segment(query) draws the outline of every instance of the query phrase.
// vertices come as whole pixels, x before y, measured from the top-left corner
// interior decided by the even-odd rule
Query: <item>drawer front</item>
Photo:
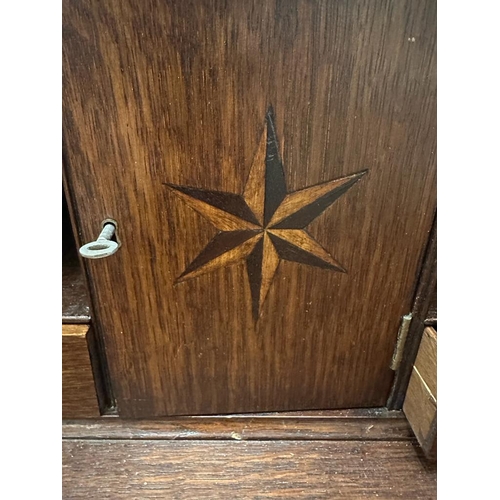
[[[436,453],[437,423],[437,342],[436,331],[428,326],[424,331],[416,360],[414,365],[403,408],[406,416],[422,448],[428,457],[434,457]]]
[[[73,418],[96,417],[100,415],[89,352],[87,338],[91,333],[88,325],[63,325],[62,331],[62,418]]]

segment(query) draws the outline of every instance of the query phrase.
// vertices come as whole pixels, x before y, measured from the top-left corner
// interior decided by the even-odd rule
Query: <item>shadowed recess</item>
[[[304,264],[325,269],[328,269],[340,272],[346,272],[344,269],[330,263],[302,249],[284,240],[269,232],[269,236],[275,247],[280,258],[281,259]]]
[[[283,167],[280,155],[276,132],[273,120],[274,114],[271,106],[266,114],[267,130],[266,157],[265,186],[264,227],[268,224],[276,210],[286,196],[286,185]]]
[[[182,186],[170,184],[165,184],[169,187],[208,204],[254,224],[261,225],[252,211],[248,206],[242,195],[232,193],[207,190],[186,186]]]
[[[178,278],[177,282],[182,281],[185,277],[204,265],[225,253],[237,247],[257,234],[257,231],[245,230],[240,231],[233,231],[221,232],[216,235]]]
[[[368,170],[355,174],[352,179],[343,184],[311,203],[298,210],[278,223],[272,226],[272,228],[281,229],[299,229],[304,228],[308,225],[325,210],[352,187]]]

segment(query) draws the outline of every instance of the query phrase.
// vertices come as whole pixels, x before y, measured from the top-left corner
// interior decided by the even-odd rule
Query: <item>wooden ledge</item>
[[[354,416],[347,414],[323,416],[294,416],[290,414],[202,417],[178,417],[150,420],[126,420],[114,417],[108,417],[92,420],[68,420],[63,422],[63,439],[169,440],[296,440],[313,440],[344,441],[348,440],[377,441],[410,440],[414,439],[413,435],[406,419],[401,412],[390,412],[389,416],[358,415]]]

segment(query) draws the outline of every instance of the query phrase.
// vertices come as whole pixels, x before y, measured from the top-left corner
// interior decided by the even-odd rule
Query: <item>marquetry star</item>
[[[250,287],[253,317],[257,320],[281,260],[286,260],[339,272],[346,272],[343,266],[306,232],[305,228],[341,196],[347,192],[367,171],[358,173],[288,193],[275,127],[273,111],[270,107],[266,115],[264,130],[247,179],[243,194],[237,194],[170,184],[166,184],[182,201],[214,225],[219,231],[177,279],[176,283],[182,282],[245,259]]]

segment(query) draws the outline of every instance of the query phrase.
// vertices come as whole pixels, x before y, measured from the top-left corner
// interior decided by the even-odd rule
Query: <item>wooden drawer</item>
[[[423,450],[428,457],[435,457],[436,453],[437,425],[437,337],[436,332],[433,328],[429,327],[424,330],[418,353],[414,365],[403,407],[404,412]]]
[[[100,415],[88,345],[88,337],[91,333],[88,325],[62,325],[62,418],[98,417]]]

